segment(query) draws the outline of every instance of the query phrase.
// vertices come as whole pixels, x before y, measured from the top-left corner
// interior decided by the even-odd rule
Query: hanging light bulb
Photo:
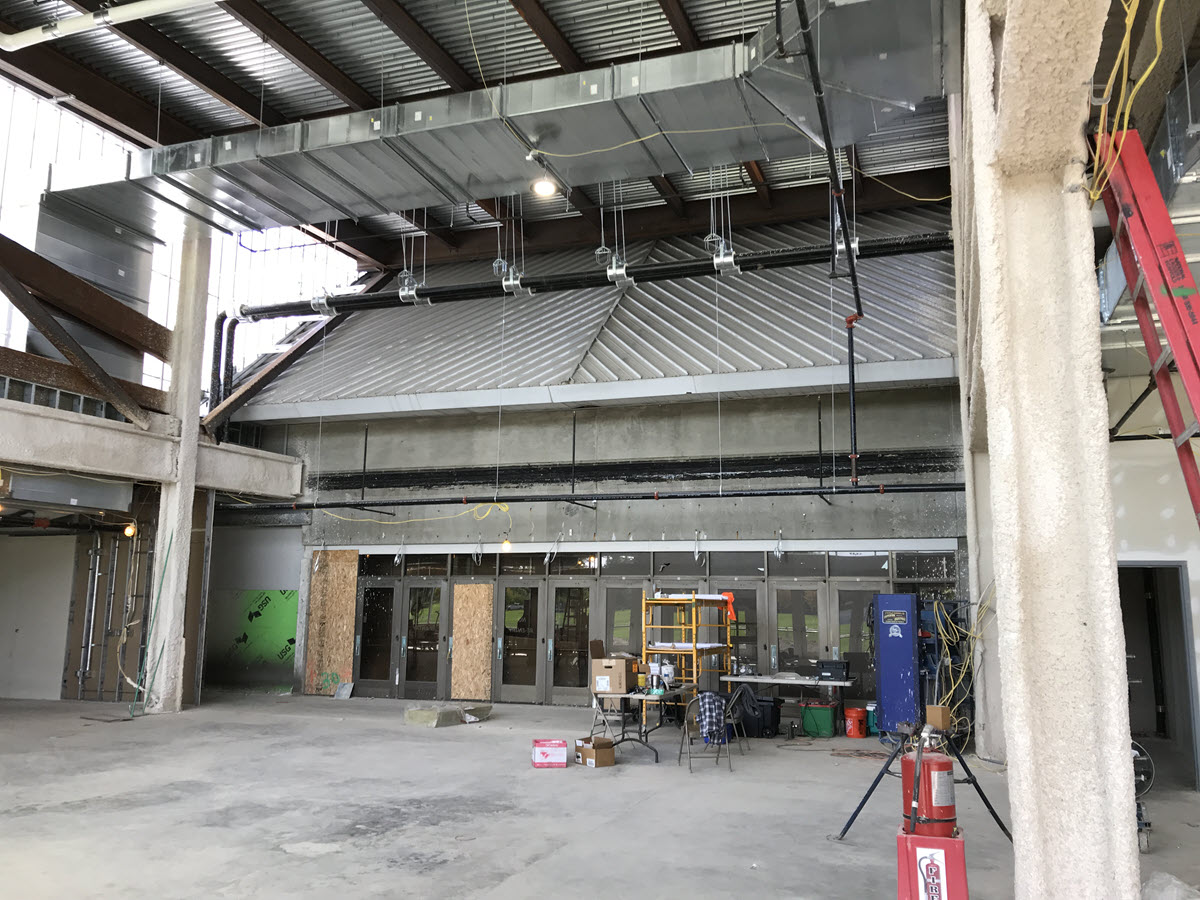
[[[541,177],[532,183],[531,188],[536,195],[542,197],[549,197],[558,192],[558,187],[553,181],[545,177]]]
[[[124,531],[124,536],[132,538],[137,532],[137,527],[135,522],[130,522],[125,526]]]
[[[501,548],[502,552],[510,552],[512,548],[511,542],[506,534],[502,543]]]

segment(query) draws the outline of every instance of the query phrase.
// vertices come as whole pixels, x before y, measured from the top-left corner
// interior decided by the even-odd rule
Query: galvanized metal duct
[[[419,304],[429,304],[501,298],[510,292],[500,280],[485,282],[435,287],[411,287],[362,295],[330,296],[307,302],[295,302],[256,307],[243,306],[239,312],[243,320],[254,321],[276,318],[352,312]],[[831,252],[829,244],[807,247],[738,254],[733,259],[742,273],[827,262]],[[930,233],[860,242],[858,258],[872,258],[952,249],[953,243],[950,232]],[[635,283],[665,282],[714,275],[718,270],[712,257],[689,260],[628,266],[624,275]],[[607,269],[592,270],[544,276],[524,276],[519,279],[519,289],[531,293],[544,293],[602,287],[612,283]]]
[[[775,160],[809,154],[822,139],[814,135],[818,115],[808,78],[790,56],[781,59],[773,21],[750,40],[691,52],[412,102],[132,153],[124,171],[98,171],[93,162],[54,166],[48,190],[142,234],[169,233],[187,215],[228,232],[368,217],[527,191],[544,166],[565,186],[656,176],[757,160]],[[867,0],[850,4],[809,2],[819,15],[821,63],[830,102],[830,134],[837,147],[855,142],[914,110],[922,100],[944,96],[943,79],[953,72],[955,33],[950,0]],[[799,45],[796,8],[783,9],[783,43],[791,54]]]

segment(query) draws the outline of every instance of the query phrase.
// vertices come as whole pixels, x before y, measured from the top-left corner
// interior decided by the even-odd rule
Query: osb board
[[[355,631],[358,554],[356,550],[314,551],[309,591],[304,693],[332,695],[340,682],[353,681],[353,658]]]
[[[493,586],[489,584],[455,584],[453,599],[453,645],[451,683],[451,699],[490,700],[492,683],[491,650],[493,623]]]

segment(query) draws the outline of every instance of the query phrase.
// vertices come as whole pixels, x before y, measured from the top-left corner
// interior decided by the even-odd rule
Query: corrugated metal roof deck
[[[718,339],[716,278],[638,285],[621,295],[612,287],[545,295],[358,313],[253,400],[251,406],[456,391],[646,380],[687,375],[796,369],[845,363],[845,310],[852,308],[848,285],[841,280],[831,285],[824,266],[807,266],[720,279],[720,334]],[[948,359],[955,354],[954,269],[951,251],[861,261],[859,265],[866,318],[855,335],[859,362]],[[949,229],[948,207],[858,216],[857,229],[862,239]],[[751,229],[735,234],[735,247],[745,251],[825,243],[828,224],[819,222]],[[662,261],[703,255],[702,240],[692,237],[631,246],[630,261]],[[543,275],[596,267],[593,251],[580,249],[528,258],[526,271]],[[429,268],[428,283],[442,285],[495,279],[488,262],[474,262]]]

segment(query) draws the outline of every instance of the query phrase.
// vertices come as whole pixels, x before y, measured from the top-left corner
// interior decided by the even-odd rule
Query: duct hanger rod
[[[394,289],[366,294],[350,294],[340,297],[321,298],[322,303],[330,312],[345,313],[410,305],[419,302],[427,304],[501,298],[508,293],[500,280],[445,286],[420,286],[399,292]],[[832,248],[828,245],[813,246],[737,254],[737,264],[742,272],[757,271],[821,263],[828,259]],[[934,232],[860,242],[857,256],[864,258],[875,258],[911,253],[931,252],[953,248],[950,232]],[[628,266],[625,274],[635,283],[659,282],[711,276],[713,272],[712,257],[696,259]],[[521,276],[520,287],[532,293],[544,293],[610,286],[608,274],[602,269],[545,276]],[[316,306],[309,300],[262,306],[243,306],[240,310],[241,319],[251,321],[286,317],[313,316]]]

